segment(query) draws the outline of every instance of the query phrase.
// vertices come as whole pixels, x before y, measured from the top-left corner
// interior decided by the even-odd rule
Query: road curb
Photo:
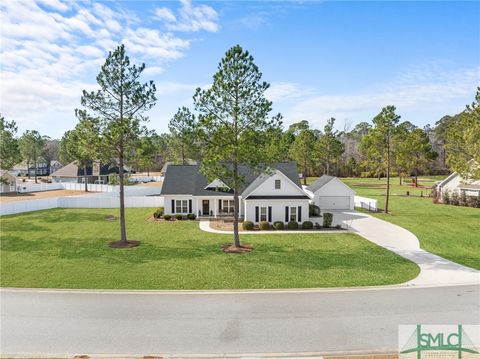
[[[0,358],[6,358],[19,359],[23,358],[40,359],[183,359],[233,359],[237,358],[248,359],[273,359],[277,358],[282,359],[305,358],[316,359],[379,359],[392,358],[396,357],[399,353],[383,349],[378,350],[364,351],[354,351],[318,352],[299,352],[277,353],[224,353],[202,354],[89,354],[63,354],[49,353],[39,354],[33,353],[1,354]]]

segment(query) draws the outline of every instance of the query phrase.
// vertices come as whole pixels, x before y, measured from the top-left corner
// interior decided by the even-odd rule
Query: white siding
[[[287,177],[280,172],[278,170],[277,172],[264,181],[264,182],[253,191],[249,194],[252,195],[305,195],[302,189],[296,185]],[[275,189],[275,180],[281,180],[281,185],[280,189]]]
[[[267,217],[268,215],[268,207],[271,206],[272,208],[272,223],[276,221],[280,221],[285,222],[285,206],[294,207],[301,207],[302,217],[300,222],[309,221],[309,199],[303,199],[305,200],[299,199],[287,200],[281,199],[283,200],[248,200],[244,201],[245,211],[245,220],[251,221],[257,223],[255,220],[255,206],[263,207],[267,207]],[[298,223],[298,217],[297,220]]]
[[[355,192],[338,179],[334,178],[329,182],[315,192],[313,201],[315,205],[319,206],[321,210],[327,209],[352,210],[354,209],[354,198]]]

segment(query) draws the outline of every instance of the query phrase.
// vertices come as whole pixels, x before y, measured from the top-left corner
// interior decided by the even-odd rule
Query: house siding
[[[286,222],[286,214],[285,207],[300,207],[301,215],[301,222],[308,221],[309,219],[308,213],[309,213],[309,199],[280,200],[247,200],[244,201],[245,220],[251,221],[257,224],[260,220],[260,214],[257,220],[256,211],[256,207],[258,207],[258,212],[260,213],[260,207],[267,207],[267,220],[270,219],[269,222],[272,223],[276,221]],[[298,209],[297,211],[297,222],[298,220]]]

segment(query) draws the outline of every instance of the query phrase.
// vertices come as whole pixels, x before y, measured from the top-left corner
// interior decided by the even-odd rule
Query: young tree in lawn
[[[97,82],[100,87],[97,91],[88,92],[84,90],[81,100],[81,105],[92,111],[100,121],[101,142],[102,154],[108,157],[117,164],[119,173],[120,191],[120,241],[112,243],[111,246],[118,247],[125,247],[133,245],[138,245],[138,241],[127,241],[125,221],[124,186],[124,166],[133,153],[140,137],[146,133],[146,128],[142,124],[148,120],[143,114],[154,106],[156,99],[155,95],[156,89],[153,81],[142,83],[138,80],[145,68],[144,64],[138,66],[130,64],[130,59],[126,54],[124,45],[120,45],[114,51],[110,52],[97,78]]]
[[[271,111],[272,103],[266,99],[265,92],[269,87],[268,83],[261,81],[262,74],[254,63],[253,57],[237,45],[228,50],[218,66],[218,71],[214,74],[212,86],[208,90],[197,89],[194,99],[195,108],[199,113],[198,132],[202,145],[202,155],[201,171],[210,179],[220,178],[233,190],[234,200],[234,244],[224,251],[240,251],[249,249],[241,246],[238,230],[239,214],[239,189],[245,180],[239,170],[240,165],[247,165],[257,172],[276,161],[265,149],[268,140],[265,134],[269,129],[281,126],[280,116],[268,118]]]
[[[403,177],[408,175],[411,168],[410,165],[410,157],[409,148],[407,145],[409,137],[411,133],[416,127],[408,121],[404,121],[398,125],[392,137],[392,146],[391,144],[392,152],[395,154],[392,159],[392,166],[395,170],[399,178],[399,184],[402,185],[402,181]]]
[[[40,135],[39,131],[33,130],[26,130],[19,140],[20,151],[27,164],[27,168],[28,178],[30,178],[30,164],[34,163],[34,171],[35,183],[37,183],[37,169],[38,161],[40,157],[44,150],[48,137]]]
[[[433,149],[427,133],[423,130],[419,128],[415,128],[410,132],[409,132],[403,144],[400,148],[400,152],[405,159],[406,167],[409,172],[413,172],[415,176],[415,186],[418,187],[418,172],[426,169],[429,163],[437,158],[437,154]]]
[[[299,131],[290,147],[290,157],[295,161],[296,161],[302,174],[304,185],[307,185],[307,177],[309,172],[314,165],[316,157],[315,156],[315,146],[317,138],[315,136],[314,132],[309,128],[304,128]]]
[[[15,121],[7,121],[4,117],[0,115],[0,168],[4,170],[9,170],[16,164],[21,161],[21,156],[19,148],[18,139],[16,138],[17,128]]]
[[[447,163],[453,171],[459,172],[464,178],[471,179],[480,179],[480,86],[477,90],[475,101],[471,105],[467,106],[466,110],[459,115],[458,121],[452,122],[448,127],[447,138],[445,146],[447,153]]]
[[[172,152],[172,156],[178,161],[185,165],[188,158],[197,157],[198,151],[196,144],[196,122],[195,115],[191,113],[187,107],[180,107],[169,123],[168,127],[170,131],[170,148]]]
[[[135,150],[135,156],[137,164],[142,170],[147,170],[147,176],[149,176],[150,171],[156,162],[156,157],[159,152],[158,143],[159,136],[153,131],[151,133],[141,138],[139,142],[139,146]]]
[[[395,106],[388,106],[383,108],[381,112],[373,119],[374,128],[372,130],[376,144],[375,145],[381,152],[383,162],[385,165],[387,181],[386,196],[385,209],[385,213],[389,212],[390,182],[390,175],[392,160],[392,150],[391,152],[392,139],[399,121],[400,116],[395,113],[396,109]]]
[[[84,178],[85,192],[88,192],[88,184],[87,167],[91,165],[93,170],[93,162],[99,159],[100,155],[99,151],[100,137],[99,139],[100,124],[98,119],[87,116],[86,112],[80,110],[76,112],[79,119],[79,122],[74,129],[66,132],[61,140],[60,145],[62,156],[70,161],[76,161],[78,166],[83,168]]]
[[[317,142],[317,155],[320,163],[323,168],[324,174],[329,175],[330,173],[331,166],[336,163],[344,152],[344,146],[339,138],[339,132],[334,129],[335,118],[330,118],[324,128],[324,132],[320,136]]]

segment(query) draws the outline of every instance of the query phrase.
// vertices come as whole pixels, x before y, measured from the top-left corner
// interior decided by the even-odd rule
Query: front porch
[[[234,204],[233,197],[227,196],[229,197],[224,196],[220,197],[198,197],[194,200],[196,201],[195,206],[197,210],[196,216],[200,219],[204,219],[221,218],[225,220],[231,219],[233,221]],[[242,210],[242,206],[239,204],[240,217],[244,216],[243,215]]]

